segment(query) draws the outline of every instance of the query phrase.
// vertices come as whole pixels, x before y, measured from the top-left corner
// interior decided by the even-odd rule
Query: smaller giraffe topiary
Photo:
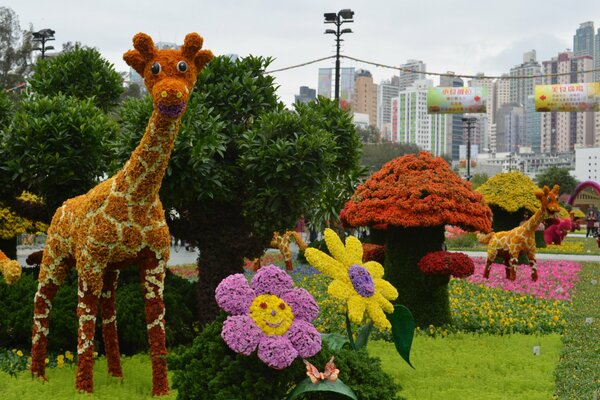
[[[0,275],[4,275],[4,279],[7,284],[11,285],[17,282],[21,275],[21,268],[18,262],[10,259],[0,250]]]
[[[535,232],[537,228],[543,220],[557,216],[560,211],[560,206],[558,201],[559,191],[559,186],[555,185],[551,191],[546,185],[542,190],[535,192],[535,196],[540,200],[541,206],[534,215],[522,225],[509,231],[494,232],[484,235],[479,235],[478,239],[483,244],[488,244],[486,267],[484,271],[484,278],[489,278],[491,265],[497,256],[504,258],[507,278],[514,281],[516,277],[515,267],[518,262],[519,255],[523,252],[527,255],[531,269],[531,280],[536,282],[538,278],[536,258],[536,249]]]

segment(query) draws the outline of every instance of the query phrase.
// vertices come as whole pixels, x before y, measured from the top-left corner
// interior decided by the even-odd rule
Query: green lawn
[[[135,355],[137,356],[121,358],[124,371],[124,380],[108,377],[106,359],[102,358],[96,361],[94,371],[94,394],[77,396],[75,388],[75,378],[76,370],[75,366],[47,369],[48,381],[44,383],[40,380],[31,378],[29,371],[22,372],[15,378],[10,377],[7,373],[0,372],[0,399],[33,400],[45,399],[60,400],[71,400],[75,398],[87,399],[101,399],[106,400],[121,399],[125,400],[134,399],[146,399],[151,398],[151,367],[149,357],[145,355]],[[160,399],[176,399],[176,390]]]
[[[516,334],[504,336],[494,336],[466,334],[452,334],[445,338],[434,338],[423,336],[415,337],[411,353],[411,361],[416,369],[411,369],[395,351],[393,344],[382,341],[370,342],[368,348],[370,354],[381,358],[384,370],[391,374],[404,387],[400,394],[408,400],[462,400],[467,399],[490,400],[510,399],[547,400],[552,398],[554,390],[554,372],[562,347],[560,335],[556,334],[537,336]],[[540,355],[533,356],[533,346],[540,346]]]

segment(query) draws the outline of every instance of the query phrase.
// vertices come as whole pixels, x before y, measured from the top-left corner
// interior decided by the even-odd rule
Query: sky
[[[428,71],[437,72],[453,71],[458,74],[472,74],[501,75],[522,62],[523,53],[535,48],[538,61],[544,61],[573,46],[573,36],[580,23],[593,20],[596,32],[600,26],[600,0],[412,0],[348,0],[340,1],[318,0],[220,0],[216,1],[190,0],[167,1],[99,0],[3,0],[0,5],[14,9],[23,30],[32,25],[34,30],[49,28],[56,30],[54,46],[59,50],[64,42],[78,42],[97,49],[121,72],[129,69],[122,59],[122,53],[132,48],[131,39],[136,32],[146,32],[156,41],[182,43],[186,33],[195,31],[204,37],[204,47],[216,54],[261,55],[275,58],[269,69],[284,68],[335,54],[334,35],[325,35],[324,30],[334,26],[324,23],[323,13],[349,8],[355,12],[354,22],[343,26],[352,29],[353,33],[344,35],[342,54],[382,64],[398,66],[410,59],[423,60]],[[302,85],[317,89],[318,68],[334,67],[335,61],[332,59],[275,74],[280,99],[289,106]],[[394,70],[342,59],[341,66],[368,69],[377,83],[394,75]]]

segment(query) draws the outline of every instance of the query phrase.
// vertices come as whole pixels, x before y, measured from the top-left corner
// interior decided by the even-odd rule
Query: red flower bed
[[[465,278],[473,274],[475,267],[473,262],[470,257],[463,253],[457,253],[441,251],[427,253],[418,263],[420,269],[424,274],[449,276],[451,275],[457,278]]]

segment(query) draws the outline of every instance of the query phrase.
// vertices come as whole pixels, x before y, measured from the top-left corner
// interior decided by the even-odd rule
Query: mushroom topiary
[[[491,210],[484,204],[482,195],[470,189],[471,184],[463,180],[451,170],[445,160],[422,151],[419,155],[407,155],[390,161],[358,188],[339,215],[345,225],[357,227],[387,224],[386,238],[385,278],[399,290],[398,303],[406,305],[412,312],[418,325],[425,326],[430,324],[439,325],[450,322],[447,285],[450,277],[424,274],[418,267],[419,260],[428,253],[442,250],[444,239],[444,228],[447,223],[471,231],[489,232],[491,228]]]

